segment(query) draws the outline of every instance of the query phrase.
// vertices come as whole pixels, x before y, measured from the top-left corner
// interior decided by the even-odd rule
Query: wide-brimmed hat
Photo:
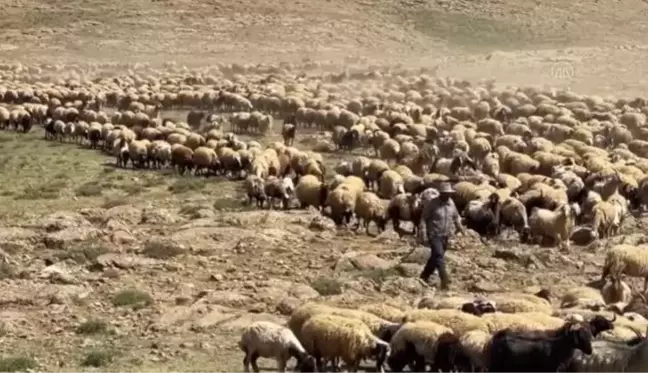
[[[454,193],[455,191],[452,187],[450,183],[442,183],[439,187],[438,189],[439,193]]]

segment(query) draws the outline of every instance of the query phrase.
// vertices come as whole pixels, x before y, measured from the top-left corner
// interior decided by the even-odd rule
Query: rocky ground
[[[112,166],[113,159],[77,146],[43,141],[39,128],[31,134],[0,133],[0,247],[3,259],[0,269],[3,285],[0,313],[0,371],[34,369],[53,371],[103,370],[225,371],[242,369],[242,355],[236,346],[239,328],[254,320],[281,320],[303,301],[321,298],[340,305],[356,305],[380,300],[412,305],[420,298],[434,295],[434,289],[423,288],[416,279],[427,252],[389,230],[377,237],[336,229],[315,211],[253,211],[241,205],[240,182],[175,176],[167,172],[119,170]],[[90,61],[148,62],[154,64],[171,61],[191,65],[228,61],[328,60],[437,66],[437,74],[521,84],[545,84],[591,94],[622,96],[646,95],[648,57],[645,35],[648,4],[640,0],[608,1],[523,1],[519,0],[459,1],[328,1],[324,2],[240,0],[236,2],[167,0],[141,1],[10,1],[2,2],[5,15],[0,21],[1,50],[4,59],[74,64]],[[577,248],[568,256],[549,249],[519,245],[513,235],[485,246],[472,235],[459,238],[447,256],[456,292],[489,292],[545,285],[558,293],[563,289],[598,277],[602,250],[610,241]],[[631,219],[611,242],[644,242],[642,220]],[[275,367],[272,361],[261,363],[264,368]]]

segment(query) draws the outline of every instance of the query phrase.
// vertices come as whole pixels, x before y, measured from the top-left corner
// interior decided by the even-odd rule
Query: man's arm
[[[419,228],[418,226],[419,232],[419,238],[421,242],[424,242],[424,236],[426,229],[426,223],[429,217],[431,208],[430,207],[432,203],[432,201],[428,201],[423,203],[423,207],[419,223]]]
[[[456,227],[459,232],[464,233],[464,229],[462,224],[461,221],[461,217],[456,207],[453,203],[453,219]]]

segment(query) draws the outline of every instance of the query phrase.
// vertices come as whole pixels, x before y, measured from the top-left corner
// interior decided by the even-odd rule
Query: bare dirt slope
[[[420,247],[404,261],[400,259],[411,247],[390,231],[377,238],[332,229],[311,211],[271,212],[241,210],[239,183],[177,177],[171,174],[117,170],[104,164],[112,161],[97,152],[43,141],[41,131],[28,135],[0,134],[1,157],[0,166],[0,245],[8,261],[0,267],[3,284],[0,314],[2,338],[0,367],[2,371],[37,367],[44,370],[72,371],[98,365],[103,370],[221,371],[241,368],[242,356],[235,344],[239,327],[255,319],[277,320],[302,301],[330,293],[338,304],[354,305],[391,298],[404,305],[430,293],[414,279],[426,254]],[[648,3],[638,0],[610,1],[525,1],[521,0],[459,1],[321,1],[285,0],[34,1],[10,0],[2,2],[4,17],[0,18],[1,58],[14,61],[82,64],[88,62],[178,62],[189,66],[222,62],[268,62],[330,59],[341,61],[366,57],[366,64],[395,63],[439,66],[438,74],[477,79],[495,79],[517,84],[546,84],[588,93],[619,96],[645,94],[648,73],[647,28]],[[504,260],[493,257],[496,245],[485,247],[472,238],[463,238],[448,257],[458,290],[487,291],[548,285],[558,290],[596,277],[601,259],[594,249],[579,248],[573,255],[561,255],[552,250],[518,248],[514,242],[503,245],[516,250]],[[624,233],[640,232],[640,224],[631,221]],[[59,271],[43,269],[54,261]],[[634,240],[636,235],[615,240]]]

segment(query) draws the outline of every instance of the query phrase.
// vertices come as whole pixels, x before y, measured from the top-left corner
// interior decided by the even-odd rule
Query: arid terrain
[[[282,321],[299,303],[320,297],[344,306],[385,300],[410,305],[435,291],[416,281],[428,251],[388,230],[376,237],[336,228],[315,210],[267,211],[243,206],[242,183],[218,178],[181,177],[170,171],[137,171],[115,168],[113,158],[81,146],[45,140],[40,125],[30,133],[0,132],[0,247],[2,251],[0,311],[0,371],[33,369],[45,371],[222,371],[241,370],[243,356],[236,345],[240,328],[254,320]],[[648,96],[648,2],[637,0],[485,0],[314,1],[248,0],[58,1],[4,0],[0,28],[0,50],[3,62],[44,63],[79,66],[89,62],[146,63],[156,67],[169,62],[192,67],[225,62],[278,64],[283,61],[336,61],[341,72],[347,62],[357,65],[399,64],[415,67],[437,67],[436,74],[475,81],[494,79],[505,84],[549,86],[603,96],[625,97]],[[564,254],[555,249],[532,247],[501,239],[486,246],[473,237],[463,236],[447,255],[454,291],[478,293],[546,286],[555,292],[599,277],[605,241]],[[629,217],[615,242],[643,242],[643,222]],[[281,140],[279,121],[273,135],[255,139],[263,144]],[[309,150],[309,140],[298,133],[295,146]],[[166,112],[163,116],[184,119],[187,112]],[[275,369],[274,361],[261,361],[262,369]],[[329,166],[341,159],[339,155],[326,155]],[[77,66],[74,74],[94,74]],[[71,70],[62,68],[61,77],[68,77]]]

